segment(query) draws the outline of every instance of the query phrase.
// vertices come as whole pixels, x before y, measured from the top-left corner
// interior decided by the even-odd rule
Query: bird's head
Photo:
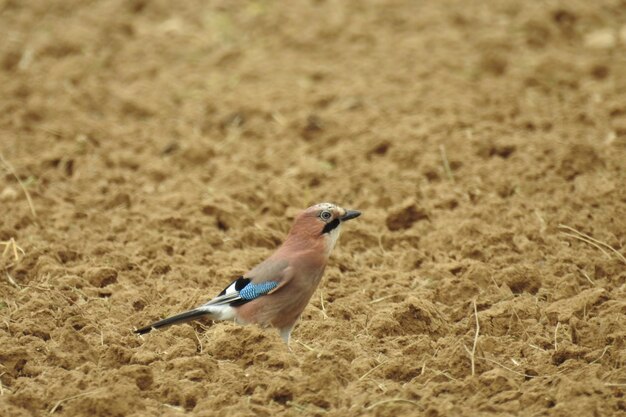
[[[320,203],[306,209],[297,216],[290,232],[290,236],[303,237],[314,242],[323,242],[327,257],[332,250],[340,234],[341,225],[346,221],[360,216],[361,212],[354,210],[348,210],[331,203]]]

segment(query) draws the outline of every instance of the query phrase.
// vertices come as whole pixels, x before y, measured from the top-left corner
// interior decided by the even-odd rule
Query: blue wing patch
[[[207,303],[206,305],[220,305],[227,304],[232,307],[236,307],[242,305],[268,293],[279,286],[279,282],[272,281],[268,281],[261,283],[252,283],[250,278],[245,278],[241,276],[226,287],[218,296]]]
[[[243,300],[250,301],[263,295],[266,294],[278,286],[278,282],[271,281],[267,281],[262,283],[248,283],[244,288],[239,291],[239,295]]]

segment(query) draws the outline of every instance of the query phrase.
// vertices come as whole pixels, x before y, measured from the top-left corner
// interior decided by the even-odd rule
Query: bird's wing
[[[253,283],[262,283],[268,281],[276,282],[277,284],[268,291],[267,294],[272,294],[285,285],[293,278],[293,267],[288,260],[278,260],[269,258],[252,269],[247,275],[250,276]]]
[[[259,297],[273,292],[288,282],[291,276],[290,269],[287,262],[268,262],[269,260],[260,264],[249,272],[244,276],[239,277],[230,284],[216,297],[205,304],[204,306],[213,306],[226,305],[235,306],[243,304],[253,300]]]

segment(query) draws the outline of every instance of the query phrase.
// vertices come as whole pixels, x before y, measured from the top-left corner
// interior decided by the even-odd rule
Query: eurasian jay
[[[361,215],[359,211],[345,209],[329,203],[321,203],[308,208],[297,216],[285,241],[271,256],[231,283],[216,297],[199,307],[159,321],[134,331],[139,334],[145,334],[155,329],[204,317],[214,320],[232,320],[244,324],[250,323],[277,328],[284,341],[289,344],[290,336],[295,324],[311,298],[321,279],[330,254],[339,236],[342,223]]]

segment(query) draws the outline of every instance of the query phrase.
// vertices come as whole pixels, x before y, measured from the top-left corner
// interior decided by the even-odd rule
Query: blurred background
[[[422,412],[432,415],[505,414],[609,414],[624,410],[626,186],[626,3],[622,1],[335,1],[331,0],[263,1],[54,1],[0,0],[0,242],[0,322],[0,414],[135,415],[190,412],[194,415],[392,415]],[[136,326],[204,302],[281,243],[296,211],[325,200],[365,212],[362,218],[346,226],[322,284],[296,330],[294,353],[287,352],[274,332],[226,324],[182,326],[140,339],[130,332]]]

